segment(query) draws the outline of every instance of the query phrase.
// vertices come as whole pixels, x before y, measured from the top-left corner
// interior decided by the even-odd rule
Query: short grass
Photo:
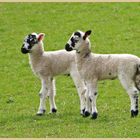
[[[38,93],[40,88],[40,82],[32,73],[28,61],[28,56],[21,54],[20,50],[24,36],[32,32],[44,32],[46,36],[44,41],[45,45],[45,50],[54,50],[63,49],[65,44],[72,32],[78,29],[85,31],[89,29],[94,30],[90,38],[92,45],[92,51],[98,53],[131,53],[140,56],[140,3],[0,3],[0,137],[63,137],[67,138],[74,137],[78,138],[93,137],[97,138],[100,137],[104,138],[109,137],[119,138],[120,137],[140,137],[140,115],[136,118],[130,118],[130,103],[129,98],[125,91],[121,86],[118,80],[110,81],[103,81],[99,82],[99,94],[97,102],[98,112],[99,110],[99,116],[97,120],[92,120],[89,118],[84,118],[80,116],[79,105],[79,99],[77,95],[77,92],[70,77],[64,76],[60,76],[56,77],[57,94],[56,99],[58,110],[57,114],[46,114],[41,117],[35,116],[39,103]],[[47,102],[47,113],[49,112],[49,105]]]

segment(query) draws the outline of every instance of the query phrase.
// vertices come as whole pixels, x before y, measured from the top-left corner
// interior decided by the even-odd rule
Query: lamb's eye
[[[36,39],[32,38],[31,37],[30,42],[34,42],[35,40]]]
[[[30,42],[31,44],[35,44],[37,41],[37,39],[35,38],[30,38]]]
[[[77,36],[74,37],[75,42],[76,44],[79,40],[79,37]]]
[[[75,39],[76,44],[79,40],[80,39]]]

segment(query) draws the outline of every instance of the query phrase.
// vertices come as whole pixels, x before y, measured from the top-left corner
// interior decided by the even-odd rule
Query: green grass
[[[40,81],[33,75],[28,62],[28,56],[21,54],[20,49],[25,35],[32,32],[44,32],[46,35],[44,42],[45,46],[45,50],[54,50],[63,49],[72,32],[76,31],[78,29],[85,31],[89,29],[94,30],[90,38],[92,45],[92,51],[98,53],[129,53],[134,54],[140,57],[140,3],[0,3],[0,137],[66,137],[64,138],[73,137],[81,138],[90,137],[96,137],[94,138],[103,137],[103,138],[110,137],[140,137],[140,115],[136,118],[130,118],[130,103],[129,98],[125,91],[121,86],[118,80],[110,81],[103,81],[99,82],[99,95],[97,101],[97,107],[99,112],[99,116],[97,120],[92,120],[89,118],[84,118],[80,116],[79,105],[79,99],[75,88],[73,82],[70,77],[62,76],[56,77],[57,94],[56,99],[58,110],[57,114],[46,114],[41,117],[35,116],[39,103],[38,93],[40,89]],[[49,112],[49,105],[47,101],[47,113]]]

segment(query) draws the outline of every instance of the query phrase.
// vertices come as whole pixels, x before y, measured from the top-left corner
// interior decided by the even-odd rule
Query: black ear
[[[83,37],[84,40],[90,35],[92,31],[91,30],[87,30],[89,31],[86,31]]]

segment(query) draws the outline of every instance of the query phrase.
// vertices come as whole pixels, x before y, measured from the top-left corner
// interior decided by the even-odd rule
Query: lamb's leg
[[[85,102],[85,97],[86,87],[84,83],[84,80],[83,82],[77,70],[73,70],[70,74],[72,78],[77,89],[80,100],[80,111],[82,115],[84,114],[85,110],[85,105],[86,107]]]
[[[94,82],[88,83],[87,87],[88,85],[89,93],[89,99],[91,103],[92,111],[92,119],[96,119],[98,115],[98,112],[96,106],[97,92],[98,94],[97,89],[97,81],[96,80],[92,81]]]
[[[125,88],[129,96],[131,103],[131,117],[134,117],[138,115],[138,95],[139,91],[138,90],[135,86],[135,85],[134,81],[128,78],[127,76],[123,75],[124,76],[120,75],[119,78],[123,87]]]
[[[38,115],[43,115],[45,113],[46,109],[46,105],[45,100],[46,102],[47,91],[46,80],[43,80],[42,78],[41,82],[42,86],[40,92],[39,93],[40,99],[40,103],[39,108],[37,114]]]
[[[54,78],[50,78],[50,81],[48,86],[49,88],[49,94],[50,108],[50,113],[56,113],[57,112],[57,108],[55,102],[56,89],[55,86],[55,80],[52,79]]]
[[[91,109],[91,103],[89,97],[89,89],[88,86],[85,94],[86,100],[86,104],[85,111],[83,116],[86,117],[88,117],[90,115]]]
[[[137,89],[133,89],[135,88],[132,89],[128,91],[131,102],[131,117],[134,117],[138,115],[138,94],[135,92],[138,92]]]

